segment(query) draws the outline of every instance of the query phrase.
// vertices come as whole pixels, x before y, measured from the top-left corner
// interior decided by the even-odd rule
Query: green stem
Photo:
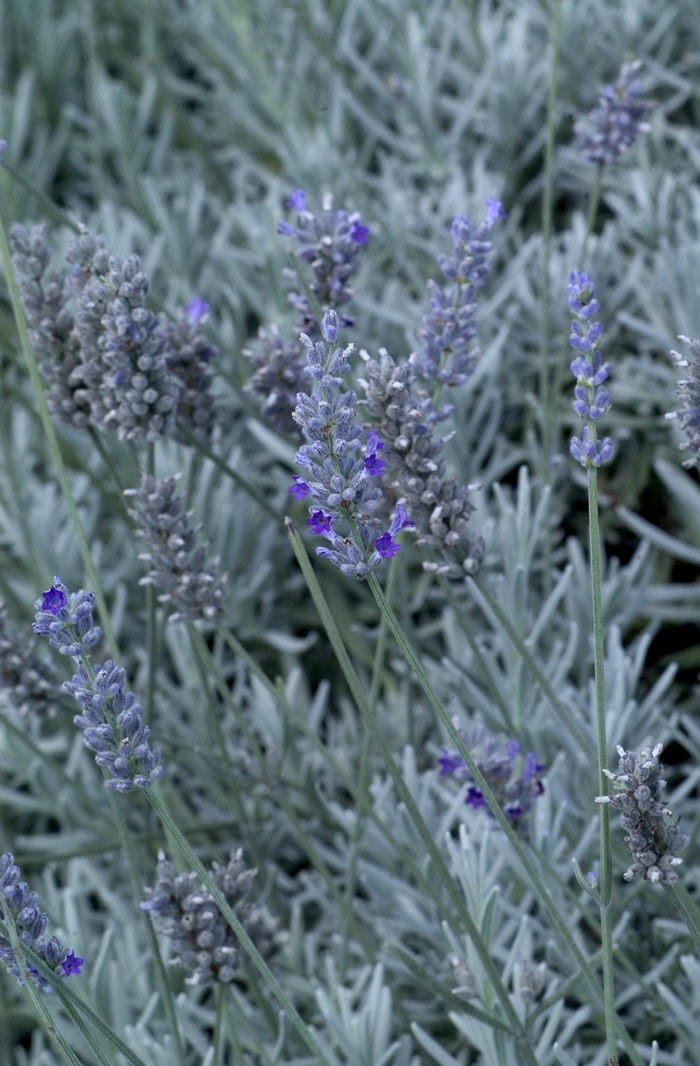
[[[74,528],[76,538],[83,563],[91,588],[95,595],[102,625],[111,654],[116,661],[119,657],[118,645],[113,631],[107,606],[77,507],[71,488],[56,432],[52,423],[35,355],[31,343],[7,239],[4,222],[0,221],[0,252],[18,332],[37,401],[40,417],[60,485]]]
[[[374,575],[370,573],[368,580],[381,611],[387,616],[391,630],[409,664],[413,670],[424,692],[466,765],[476,785],[480,789],[491,812],[508,839],[542,903],[547,910],[557,932],[582,969],[598,1003],[603,999],[599,984],[589,964],[573,937],[565,921],[560,914],[545,882],[501,808],[488,784],[437,695],[423,667],[401,629]],[[614,1018],[618,1033],[631,1059],[639,1066],[643,1066],[629,1034],[616,1014]]]
[[[582,270],[585,264],[588,244],[596,220],[600,199],[602,187],[603,163],[599,162],[596,169],[596,175],[593,187],[590,193],[585,232],[578,263],[578,269]]]
[[[185,1062],[184,1048],[175,1010],[174,999],[160,951],[158,940],[150,917],[147,913],[141,912],[143,918],[155,971],[155,975],[179,1066],[184,1066]],[[126,860],[134,901],[138,907],[143,894],[134,852],[129,835],[124,812],[114,792],[109,790],[109,801],[116,825],[123,855]]]
[[[550,342],[550,326],[549,307],[551,242],[553,223],[553,190],[557,92],[561,30],[561,18],[562,0],[554,0],[551,36],[551,51],[547,113],[542,210],[543,269],[542,278],[541,339],[541,351],[539,392],[542,406],[542,484],[548,484],[551,476],[549,461],[552,448],[553,402],[557,399],[550,394],[549,350]]]
[[[237,917],[209,873],[196,855],[160,798],[152,787],[144,790],[147,797],[164,827],[176,841],[191,870],[195,872],[206,887],[245,951],[282,1007],[289,1017],[307,1047],[323,1066],[331,1065],[310,1029],[304,1022]]]
[[[379,730],[330,609],[326,601],[298,533],[289,518],[286,523],[292,546],[340,666],[359,710],[385,763],[399,798],[406,808],[418,832],[453,905],[474,945],[485,971],[510,1025],[516,1033],[523,1059],[532,1066],[536,1066],[535,1057],[524,1029],[477,926],[467,908],[457,886],[448,869],[444,859]],[[388,623],[395,637],[399,633],[404,644],[405,639],[376,579],[371,573],[368,580],[373,591],[386,606]]]
[[[62,1060],[69,1066],[81,1066],[80,1062],[58,1029],[42,998],[43,994],[37,989],[27,971],[27,963],[17,931],[14,918],[7,907],[0,901],[0,907],[4,920],[4,929],[10,942],[14,956],[19,968],[22,980],[38,1014],[43,1028],[54,1044]],[[62,979],[53,974],[51,981],[52,987]]]
[[[444,574],[438,574],[438,580],[444,594],[453,611],[458,624],[464,635],[485,680],[492,698],[499,709],[505,726],[511,736],[515,737],[516,729],[511,717],[507,704],[500,691],[487,662],[473,635],[469,624],[450,582]]]
[[[113,1066],[108,1059],[94,1036],[83,1020],[77,1009],[68,1001],[64,1001],[63,1004],[64,1009],[92,1051],[99,1065],[100,1066]]]
[[[232,480],[277,522],[281,522],[282,516],[257,489],[251,482],[250,478],[240,474],[201,442],[196,437],[181,420],[178,424],[178,433],[185,439],[186,443],[192,447],[216,465],[218,469]]]
[[[589,535],[590,547],[593,629],[597,740],[598,788],[600,796],[607,796],[609,791],[608,780],[604,772],[607,765],[606,710],[605,699],[603,611],[602,607],[600,535],[597,484],[597,468],[590,464],[588,468]],[[601,941],[603,954],[604,1002],[607,1048],[610,1062],[615,1063],[617,1054],[615,1031],[614,983],[611,912],[612,876],[610,838],[610,816],[608,803],[600,803],[600,885]],[[589,432],[595,440],[595,423],[589,426]]]
[[[680,881],[673,884],[664,883],[664,888],[681,914],[692,937],[697,955],[700,959],[700,911],[684,885]]]
[[[553,710],[563,725],[587,754],[593,757],[595,750],[590,738],[584,734],[572,719],[572,712],[563,705],[556,695],[551,685],[524,640],[491,592],[483,579],[467,578],[467,586],[472,595],[488,617],[488,613],[484,608],[484,603],[495,617],[516,649],[530,669]]]
[[[45,962],[32,949],[23,946],[22,950],[25,956],[47,981],[51,982],[57,995],[65,1006],[69,1003],[91,1021],[91,1022],[133,1066],[146,1066],[143,1060],[132,1050],[125,1043],[101,1017],[70,988],[65,979],[56,982],[55,976]]]

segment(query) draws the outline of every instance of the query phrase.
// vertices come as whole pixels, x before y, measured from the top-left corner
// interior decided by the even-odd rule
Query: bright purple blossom
[[[80,957],[75,956],[74,952],[70,950],[60,965],[65,977],[73,975],[80,975],[81,968],[84,964],[84,959]]]
[[[349,236],[351,240],[358,244],[366,244],[370,232],[370,228],[366,226],[363,226],[358,217],[352,224],[349,232]]]
[[[321,509],[311,511],[311,515],[306,524],[308,525],[313,533],[320,535],[331,532],[332,516],[327,514]]]
[[[295,189],[290,195],[288,199],[285,203],[286,207],[294,209],[301,213],[305,211],[305,193],[303,189]]]
[[[62,609],[66,607],[67,603],[67,599],[65,591],[58,587],[53,586],[42,594],[41,605],[41,609],[54,615],[58,615]]]
[[[389,533],[385,532],[377,538],[374,545],[375,549],[382,558],[391,558],[397,554],[400,549],[400,545],[394,541]]]
[[[292,494],[295,499],[299,500],[304,498],[310,494],[310,487],[306,481],[301,477],[295,474],[292,479],[293,483],[287,491]]]

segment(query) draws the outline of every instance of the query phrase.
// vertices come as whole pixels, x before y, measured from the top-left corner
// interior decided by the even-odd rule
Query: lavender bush
[[[696,73],[700,27],[690,4],[636,0],[588,5],[345,0],[241,3],[9,3],[1,13],[0,182],[3,313],[0,328],[0,1062],[22,1066],[553,1066],[692,1066],[700,1023],[699,692],[700,219]]]

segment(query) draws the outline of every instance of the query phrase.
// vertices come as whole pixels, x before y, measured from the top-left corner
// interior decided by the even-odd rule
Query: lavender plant
[[[579,149],[584,157],[590,161],[609,165],[616,164],[633,143],[639,134],[650,130],[646,117],[655,106],[655,102],[641,97],[641,80],[636,76],[642,64],[639,60],[623,63],[616,81],[602,88],[599,93],[599,105],[587,115],[576,122],[575,127]]]

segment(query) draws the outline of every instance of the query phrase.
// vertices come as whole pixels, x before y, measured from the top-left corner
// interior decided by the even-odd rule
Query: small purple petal
[[[487,214],[486,219],[486,223],[489,228],[493,225],[498,218],[507,218],[507,214],[503,211],[501,202],[489,197],[486,202]]]
[[[474,786],[470,786],[467,790],[465,798],[465,803],[476,809],[486,806],[486,802],[483,795],[479,789]]]
[[[307,482],[299,476],[295,475],[292,479],[294,483],[289,487],[288,492],[292,494],[295,499],[299,500],[309,495],[310,488]]]
[[[404,506],[399,503],[396,507],[394,517],[389,528],[389,534],[393,535],[404,528],[410,528],[414,527],[414,522],[409,518]]]
[[[84,962],[83,958],[75,956],[74,952],[70,951],[61,963],[61,968],[65,977],[73,975],[79,975]]]
[[[305,193],[303,189],[295,189],[290,195],[289,199],[286,201],[285,206],[296,210],[301,213],[305,210]]]
[[[190,326],[196,325],[210,310],[210,306],[206,301],[199,297],[194,297],[184,308],[187,321]]]
[[[50,612],[54,615],[58,615],[62,609],[66,607],[67,603],[67,598],[64,592],[59,588],[52,586],[50,589],[42,593],[41,604],[41,610]]]
[[[351,240],[358,244],[366,244],[370,231],[369,227],[362,225],[359,219],[352,223],[349,233],[349,236]]]
[[[364,460],[364,466],[366,471],[369,476],[381,476],[386,468],[386,462],[382,459],[378,458],[376,454],[373,453],[366,456]]]
[[[400,549],[400,545],[393,540],[390,532],[385,532],[378,537],[374,544],[375,549],[382,558],[391,558],[397,554]]]
[[[310,527],[312,532],[320,535],[331,531],[331,525],[332,517],[320,509],[311,512],[311,517],[308,519],[306,524]]]

